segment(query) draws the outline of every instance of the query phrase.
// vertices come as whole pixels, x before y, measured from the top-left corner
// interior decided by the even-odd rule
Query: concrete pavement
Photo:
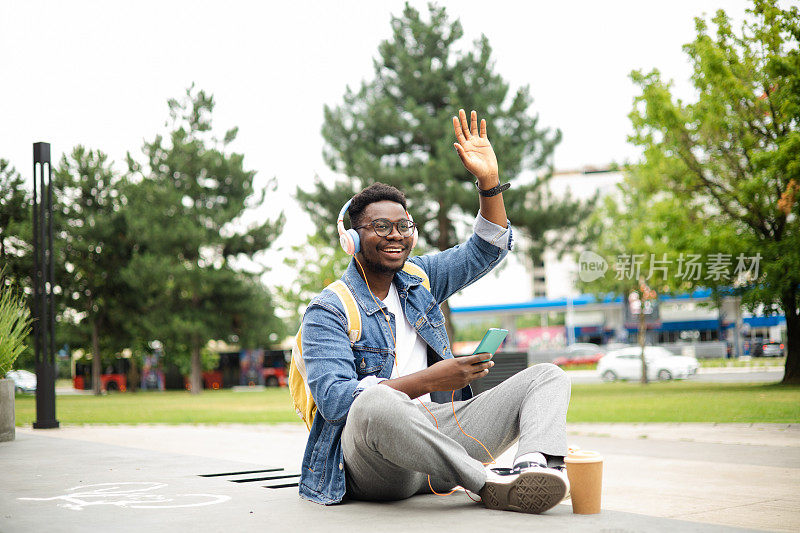
[[[603,513],[592,516],[575,516],[567,502],[540,516],[487,510],[460,492],[447,497],[421,496],[389,504],[354,502],[327,508],[300,500],[294,485],[307,432],[301,424],[274,425],[160,426],[69,426],[53,430],[17,429],[17,440],[0,444],[0,532],[25,531],[184,531],[190,529],[244,531],[361,531],[376,528],[389,531],[432,531],[455,526],[484,531],[536,528],[560,531],[728,531],[732,528],[796,532],[800,526],[800,426],[769,424],[574,424],[569,427],[570,442],[605,455]],[[513,458],[513,449],[497,460],[500,465],[508,464]]]

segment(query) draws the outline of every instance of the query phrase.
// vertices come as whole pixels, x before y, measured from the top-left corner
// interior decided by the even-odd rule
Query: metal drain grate
[[[236,483],[244,483],[260,481],[266,481],[299,477],[299,474],[286,474],[282,475],[275,475],[262,477],[242,479],[229,480]]]
[[[247,483],[264,481],[268,482],[262,487],[273,489],[289,488],[298,486],[300,474],[288,472],[283,468],[271,468],[266,469],[232,472],[208,474],[202,474],[198,477],[218,477],[237,476],[251,474],[270,473],[269,475],[263,476],[240,479],[229,479],[228,481],[236,483]]]
[[[247,471],[235,472],[220,473],[210,474],[204,474],[198,476],[202,477],[216,477],[237,475],[258,473],[273,472],[283,471],[283,468],[270,468],[272,469],[251,470]]]

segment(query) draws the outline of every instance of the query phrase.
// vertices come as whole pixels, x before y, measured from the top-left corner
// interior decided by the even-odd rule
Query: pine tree
[[[114,172],[106,154],[78,146],[68,155],[63,156],[54,174],[55,205],[54,210],[54,244],[59,263],[57,283],[60,287],[59,310],[72,310],[61,314],[58,333],[72,337],[72,347],[83,347],[92,353],[92,389],[95,394],[101,394],[102,355],[110,356],[126,347],[130,341],[127,325],[130,313],[131,289],[119,274],[131,258],[131,250],[125,218],[121,211],[123,178]]]
[[[425,21],[416,9],[406,4],[403,15],[391,18],[392,38],[379,44],[379,59],[374,61],[374,79],[362,83],[358,92],[347,88],[342,105],[324,108],[323,136],[326,142],[324,157],[331,169],[348,177],[330,185],[317,180],[312,191],[297,190],[297,198],[326,237],[334,243],[337,239],[332,223],[342,205],[359,190],[375,181],[391,184],[404,191],[409,201],[409,209],[419,227],[421,241],[434,249],[444,250],[459,242],[458,230],[478,212],[478,197],[473,178],[461,163],[453,146],[452,118],[460,109],[477,110],[490,126],[490,138],[498,159],[502,182],[509,181],[515,184],[504,197],[514,228],[523,232],[531,244],[529,252],[538,258],[548,242],[544,237],[547,230],[574,226],[587,211],[586,205],[570,200],[545,202],[543,186],[550,174],[551,155],[562,134],[539,126],[538,116],[531,113],[532,99],[527,85],[511,93],[508,83],[495,71],[488,39],[483,35],[469,51],[460,51],[460,40],[464,33],[459,20],[449,21],[444,8],[429,5],[429,18]],[[523,170],[537,171],[544,177],[524,185],[516,181]],[[442,310],[449,315],[446,301]]]
[[[241,219],[247,208],[264,201],[266,190],[257,195],[253,183],[255,172],[245,169],[242,154],[228,152],[228,146],[236,138],[237,129],[228,130],[221,141],[212,134],[211,116],[214,106],[213,97],[191,86],[182,100],[169,100],[171,129],[167,140],[160,136],[144,144],[145,164],[141,165],[129,156],[133,181],[128,192],[129,204],[125,212],[134,242],[134,257],[123,275],[136,287],[141,309],[136,328],[140,339],[157,339],[164,344],[165,355],[174,359],[189,355],[191,364],[191,391],[197,394],[201,389],[201,351],[211,338],[264,343],[269,332],[282,331],[274,314],[270,295],[259,279],[261,272],[247,272],[237,268],[237,261],[245,261],[269,247],[282,228],[283,217],[244,228]]]

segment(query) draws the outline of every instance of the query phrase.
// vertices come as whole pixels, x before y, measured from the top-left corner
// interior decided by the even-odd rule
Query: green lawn
[[[647,385],[636,383],[607,383],[595,385],[573,385],[568,420],[572,422],[706,422],[729,423],[797,423],[800,419],[800,386],[787,387],[774,384],[709,383],[673,381],[651,383]]]
[[[759,358],[728,359],[724,358],[700,359],[698,361],[701,367],[735,367],[758,368],[768,367],[785,366],[786,357],[774,358]]]
[[[185,391],[114,393],[101,396],[83,395],[56,396],[56,418],[63,424],[128,424],[151,423],[177,424],[190,423],[206,424],[223,423],[276,423],[301,421],[290,404],[288,389],[271,388],[262,391],[242,392],[204,390],[200,395],[194,396]],[[16,395],[16,425],[29,425],[35,420],[35,403],[33,395]]]
[[[785,387],[777,385],[726,383],[700,383],[675,381],[644,386],[638,383],[608,383],[592,385],[573,385],[568,422],[649,422],[800,423],[800,387]],[[265,423],[300,422],[290,405],[288,390],[284,388],[253,392],[205,391],[197,397],[184,391],[121,393],[98,396],[57,396],[57,418],[62,424],[127,424],[150,423],[180,424],[185,423]],[[35,419],[35,404],[33,395],[16,395],[16,424],[29,427]]]

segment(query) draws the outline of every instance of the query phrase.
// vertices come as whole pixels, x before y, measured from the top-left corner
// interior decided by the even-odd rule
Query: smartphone
[[[480,362],[488,362],[500,346],[508,334],[508,330],[496,328],[490,328],[486,333],[476,349],[475,350],[472,355],[482,353],[486,353],[490,354],[489,358]]]

